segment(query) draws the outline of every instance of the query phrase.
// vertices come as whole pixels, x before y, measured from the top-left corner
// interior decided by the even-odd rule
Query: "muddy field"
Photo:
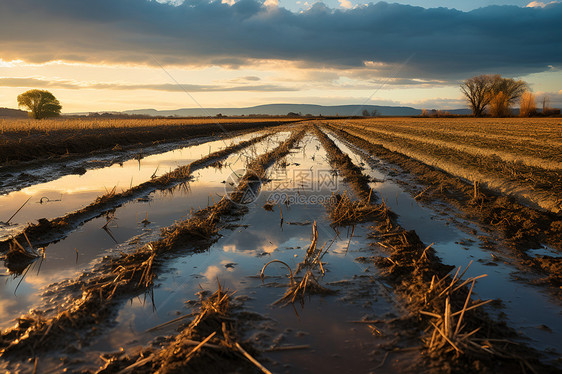
[[[241,128],[213,137],[206,133],[143,147],[143,156],[116,150],[93,156],[84,154],[51,163],[19,165],[21,178],[6,179],[0,198],[0,369],[12,372],[150,373],[154,372],[339,373],[465,372],[558,373],[562,368],[562,219],[559,208],[561,124],[540,121],[532,132],[520,119],[512,128],[474,120],[447,120],[391,119],[310,121]],[[65,166],[81,172],[65,174]]]

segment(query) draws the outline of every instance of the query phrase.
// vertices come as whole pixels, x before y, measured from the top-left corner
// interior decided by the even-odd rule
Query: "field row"
[[[285,134],[271,144],[284,140],[277,148],[269,151],[269,136],[257,137],[220,150],[121,194],[102,198],[115,209],[111,215],[97,218],[96,232],[107,217],[104,230],[117,234],[126,228],[134,210],[146,204],[150,209],[142,222],[133,218],[134,233],[159,221],[159,212],[167,218],[158,237],[150,242],[132,240],[125,246],[118,245],[112,256],[99,257],[89,269],[59,283],[44,273],[55,258],[69,256],[69,268],[89,244],[79,240],[77,249],[72,245],[81,233],[77,230],[60,242],[68,248],[59,255],[52,246],[45,246],[42,272],[49,300],[66,297],[58,310],[21,314],[17,325],[0,334],[0,357],[12,366],[25,359],[30,346],[36,349],[41,367],[86,371],[105,361],[105,373],[139,368],[150,373],[173,363],[188,371],[197,365],[207,370],[227,364],[232,356],[238,368],[247,366],[250,373],[254,367],[235,353],[246,349],[260,360],[275,357],[275,350],[313,350],[324,362],[317,369],[351,368],[358,373],[381,367],[393,372],[403,372],[404,367],[467,370],[474,359],[490,370],[499,365],[513,369],[524,363],[540,370],[551,368],[537,360],[538,353],[518,343],[506,350],[493,340],[511,336],[511,331],[485,312],[486,286],[475,285],[486,265],[472,264],[473,275],[451,277],[450,270],[459,265],[466,271],[470,252],[459,246],[453,249],[445,246],[452,234],[459,239],[467,236],[444,226],[436,232],[448,231],[436,240],[419,239],[431,230],[420,222],[403,227],[387,204],[388,196],[377,196],[385,189],[358,165],[358,154],[341,141],[340,135],[311,126],[312,134],[294,128],[293,135]],[[258,192],[262,181],[287,182],[309,170],[316,186],[324,186],[322,190],[309,190],[296,179],[298,197],[333,197],[324,203],[271,203],[275,190]],[[177,313],[196,290],[214,288],[220,278],[219,291],[201,302],[201,313],[178,336],[177,329],[146,334],[178,320]],[[207,169],[186,191],[186,195],[166,204],[155,196],[137,200],[134,191],[143,188],[142,196],[188,178],[195,171]],[[240,155],[253,155],[247,174],[223,187],[222,180],[231,170],[222,163],[226,157],[237,160]],[[285,354],[279,363],[264,361],[278,373],[287,362],[308,372],[310,354]],[[243,312],[228,312],[228,292],[220,286],[234,286],[244,304]],[[78,347],[78,355],[69,354],[65,363],[49,361],[49,352],[63,350],[69,341]],[[118,344],[99,350],[99,337],[90,333],[95,325]],[[143,295],[151,298],[161,317],[156,317],[152,306],[122,302]],[[30,230],[18,239],[24,247],[42,241]],[[294,269],[286,280],[285,268],[268,267],[264,278],[255,277],[256,272],[272,263]],[[231,199],[213,199],[213,185],[222,193],[232,185]],[[257,333],[246,340],[234,329],[238,323]],[[160,340],[158,345],[148,344],[148,337],[172,334],[173,340]],[[293,310],[280,305],[308,306],[298,310],[299,316],[293,320]],[[186,216],[174,221],[187,204],[194,209]],[[473,244],[470,259],[484,255]],[[441,260],[443,253],[456,252],[459,257]],[[329,175],[338,183],[326,185],[323,176]],[[413,208],[411,196],[399,205]],[[90,363],[80,357],[88,354],[97,358]],[[490,274],[494,283],[506,273]],[[219,359],[208,348],[221,350]],[[236,153],[249,146],[255,152]],[[457,360],[457,348],[461,348],[463,360]],[[536,323],[552,324],[540,316]],[[83,341],[93,342],[92,347],[82,346]],[[505,309],[506,314],[516,318],[511,309]],[[390,313],[392,320],[384,316],[382,309]],[[113,355],[118,348],[127,354]],[[269,315],[261,325],[261,314]],[[137,354],[139,346],[144,346],[142,355]],[[193,360],[176,359],[195,355]],[[518,301],[506,298],[507,305]],[[120,205],[130,195],[129,204]],[[342,348],[338,341],[350,342]],[[40,272],[27,277],[40,278]],[[490,328],[479,332],[482,324]],[[54,230],[52,223],[43,229]],[[312,243],[307,239],[312,228]],[[117,310],[122,318],[114,320]],[[503,296],[494,290],[493,297]],[[347,227],[349,237],[342,235]],[[106,252],[97,248],[98,255]]]
[[[532,205],[557,213],[562,209],[562,177],[559,169],[555,167],[557,163],[551,162],[549,167],[541,167],[541,162],[535,159],[537,164],[533,166],[511,160],[507,160],[498,155],[507,156],[501,152],[481,150],[473,146],[454,145],[449,142],[380,129],[374,125],[352,123],[341,121],[331,121],[330,124],[372,143],[381,145],[389,150],[400,153],[429,165],[436,167],[456,176],[481,185],[499,193],[512,196]],[[543,165],[548,165],[546,159]]]
[[[295,119],[277,118],[273,117],[247,118],[184,118],[124,119],[70,118],[59,117],[59,118],[38,120],[28,119],[0,119],[0,134],[5,135],[12,133],[47,132],[53,132],[66,130],[124,129],[131,128],[164,126],[169,127],[200,125],[213,125],[217,126],[229,124],[280,122],[288,122],[295,121]]]
[[[99,122],[91,120],[53,121],[44,121],[34,122],[32,126],[45,126],[39,131],[30,130],[13,132],[4,132],[0,137],[0,166],[7,166],[18,165],[22,162],[36,161],[42,164],[46,160],[69,159],[76,156],[83,157],[93,152],[100,154],[123,151],[133,148],[137,149],[164,142],[171,142],[202,137],[229,137],[237,134],[242,131],[253,130],[280,125],[291,121],[275,119],[258,119],[230,120],[218,122],[211,119],[191,120],[156,119],[152,120],[111,120]],[[14,121],[8,123],[13,125]]]
[[[555,144],[562,144],[562,121],[558,118],[443,118],[371,118],[367,119],[344,120],[347,123],[353,123],[368,126],[385,127],[397,129],[420,129],[424,131],[429,131],[466,136],[474,136],[484,139],[502,139],[517,142],[523,141],[540,144],[544,142],[551,142]]]
[[[472,131],[468,129],[457,129],[453,126],[449,127],[439,126],[434,123],[415,123],[408,125],[398,124],[390,121],[366,120],[364,121],[345,121],[345,126],[379,132],[383,134],[389,134],[433,145],[451,148],[475,155],[495,156],[507,162],[521,163],[525,165],[552,170],[562,169],[562,154],[560,150],[562,146],[562,142],[556,140],[556,125],[551,122],[551,133],[543,138],[535,136],[531,137],[524,137],[518,126],[514,126],[500,135],[493,134],[488,128],[482,127],[479,132]]]

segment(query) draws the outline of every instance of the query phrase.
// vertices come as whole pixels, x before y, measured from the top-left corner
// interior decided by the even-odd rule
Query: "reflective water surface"
[[[446,215],[419,202],[399,184],[389,178],[384,162],[369,156],[359,149],[336,139],[332,136],[340,148],[349,154],[357,164],[364,163],[366,168],[363,172],[378,181],[371,183],[371,187],[379,193],[391,210],[399,215],[399,222],[406,229],[415,231],[424,243],[429,244],[434,243],[433,247],[444,264],[465,267],[472,261],[465,277],[487,274],[487,277],[478,280],[475,287],[476,295],[481,299],[500,299],[503,305],[501,309],[487,308],[491,314],[506,319],[509,325],[532,340],[532,346],[544,350],[554,350],[562,353],[562,303],[537,287],[515,280],[519,269],[501,260],[495,260],[490,251],[482,248],[483,243],[479,237],[483,234],[477,227],[465,221],[451,220],[455,213],[453,208],[446,207],[450,213]],[[471,229],[476,230],[476,234],[471,234]]]
[[[119,164],[114,164],[108,167],[87,170],[81,175],[67,175],[49,182],[36,184],[5,195],[0,195],[0,223],[9,221],[10,225],[0,225],[0,240],[4,240],[12,234],[21,230],[29,222],[34,223],[41,218],[49,219],[61,216],[84,207],[88,205],[98,197],[114,189],[118,192],[126,190],[172,170],[179,166],[186,165],[208,154],[256,136],[256,132],[228,139],[212,140],[208,139],[201,144],[196,144],[196,140],[191,141],[195,144],[170,151],[130,160]]]

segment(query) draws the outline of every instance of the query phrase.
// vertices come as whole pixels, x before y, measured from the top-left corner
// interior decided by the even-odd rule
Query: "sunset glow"
[[[51,90],[63,105],[63,113],[98,111],[116,111],[146,108],[171,109],[190,107],[240,107],[274,103],[406,105],[416,107],[447,109],[466,107],[457,85],[474,74],[498,74],[526,80],[537,96],[548,95],[553,105],[562,105],[562,58],[560,50],[560,24],[562,5],[557,2],[485,1],[466,2],[454,1],[399,1],[400,4],[376,3],[363,4],[353,1],[301,2],[260,2],[253,0],[218,2],[110,0],[78,5],[70,0],[49,1],[25,0],[0,4],[0,107],[17,107],[16,96],[27,89],[38,88]]]

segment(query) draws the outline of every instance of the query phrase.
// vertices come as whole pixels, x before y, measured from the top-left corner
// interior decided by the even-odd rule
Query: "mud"
[[[488,227],[489,232],[500,232],[505,243],[514,250],[522,265],[529,266],[544,275],[543,283],[550,284],[559,290],[561,286],[559,273],[552,272],[561,261],[557,258],[547,257],[538,261],[529,254],[529,250],[547,245],[562,251],[562,226],[557,215],[545,212],[541,212],[518,203],[512,198],[496,195],[480,187],[476,189],[458,178],[444,172],[395,152],[390,151],[381,146],[375,145],[351,135],[340,129],[330,126],[331,130],[346,139],[384,160],[396,165],[409,172],[424,186],[420,198],[427,201],[436,200],[445,201],[464,213],[467,220],[475,220]]]
[[[48,287],[46,306],[20,317],[17,326],[0,334],[0,354],[6,369],[31,369],[37,356],[41,370],[93,371],[102,356],[102,372],[119,372],[127,368],[133,372],[206,372],[218,367],[223,372],[259,372],[244,351],[274,372],[300,373],[345,371],[366,372],[558,372],[544,363],[544,356],[522,344],[520,334],[494,319],[483,306],[502,303],[478,300],[472,288],[477,277],[464,278],[466,267],[457,271],[440,260],[431,246],[426,246],[414,232],[404,230],[385,202],[371,188],[372,178],[366,176],[342,144],[313,127],[321,144],[310,136],[296,146],[303,133],[295,133],[285,143],[250,164],[248,172],[234,181],[231,195],[206,208],[191,212],[190,218],[163,229],[160,238],[140,247],[103,258],[82,276]],[[342,182],[325,204],[309,202],[319,194],[294,177],[308,167],[312,172],[321,171]],[[184,300],[200,288],[215,289],[217,278],[239,292],[236,300],[222,288],[209,297],[203,291],[201,301]],[[274,201],[275,184],[288,182],[298,186],[296,195],[282,194]],[[184,307],[197,306],[199,315],[185,315]],[[273,189],[257,195],[262,184]],[[247,205],[238,203],[257,196],[257,200]],[[192,321],[176,330],[178,321]],[[327,159],[335,170],[324,170]],[[547,251],[534,258],[553,257]],[[153,328],[169,335],[152,335]],[[307,155],[307,149],[326,150]],[[260,268],[265,267],[261,284]],[[224,298],[228,305],[216,302]]]
[[[247,342],[240,344],[240,324],[244,324],[244,318],[236,314],[236,309],[240,309],[241,305],[233,305],[232,294],[227,290],[223,290],[219,285],[219,289],[211,295],[201,300],[198,314],[193,319],[176,337],[154,342],[152,347],[148,347],[135,355],[130,356],[122,352],[104,356],[107,364],[95,373],[103,374],[129,372],[140,373],[179,373],[183,372],[198,373],[208,373],[211,366],[215,372],[257,373],[259,364],[253,363],[247,356],[255,360],[258,352]]]
[[[131,200],[141,198],[148,195],[156,190],[168,189],[182,182],[189,180],[192,172],[210,165],[215,162],[223,160],[230,154],[250,146],[267,138],[271,134],[266,134],[225,148],[219,151],[210,154],[185,166],[181,166],[170,172],[119,193],[113,190],[105,195],[99,197],[92,203],[86,207],[62,217],[49,220],[45,219],[40,219],[37,224],[31,224],[11,239],[0,243],[0,251],[7,251],[14,240],[19,243],[25,245],[29,242],[31,247],[42,247],[55,240],[59,240],[72,230],[89,220],[102,215]]]
[[[118,150],[128,146],[141,146],[153,145],[159,142],[208,136],[230,132],[274,126],[290,122],[286,120],[278,121],[249,121],[245,123],[223,123],[219,125],[215,123],[159,126],[144,125],[140,124],[132,127],[113,127],[98,129],[94,128],[78,129],[65,129],[50,131],[16,132],[11,134],[8,130],[4,132],[0,152],[0,165],[8,166],[39,159],[67,158],[96,151],[108,152],[114,149]]]
[[[432,248],[423,244],[415,232],[403,230],[393,217],[388,215],[374,226],[372,235],[374,248],[387,250],[388,255],[375,257],[374,262],[384,273],[386,281],[393,285],[394,292],[401,296],[402,301],[410,312],[409,316],[403,317],[400,323],[411,327],[410,332],[419,337],[426,352],[424,361],[418,369],[439,372],[464,372],[477,370],[483,372],[510,371],[519,370],[523,366],[532,370],[539,367],[541,372],[555,372],[559,369],[544,364],[538,358],[540,354],[521,344],[508,340],[518,335],[503,323],[495,321],[485,312],[477,308],[487,303],[471,299],[472,288],[466,286],[477,281],[477,276],[461,282],[464,272],[458,277],[461,267],[449,281],[453,267],[442,264]],[[335,154],[329,154],[331,159],[341,158],[337,153],[340,148],[334,147]],[[453,333],[451,323],[456,326]],[[457,320],[451,317],[460,315]]]
[[[495,193],[512,197],[518,201],[531,207],[559,214],[562,208],[561,203],[562,196],[558,194],[560,183],[559,173],[556,169],[552,170],[546,170],[540,167],[532,167],[524,165],[520,162],[506,161],[494,154],[490,155],[474,155],[455,149],[435,145],[425,146],[420,142],[415,140],[405,139],[391,135],[380,135],[375,130],[352,128],[345,128],[347,132],[355,136],[364,137],[365,140],[403,154],[409,157],[431,165],[455,176],[479,183]],[[548,159],[543,162],[548,163]]]
[[[60,306],[63,311],[57,311],[54,316],[44,316],[42,311],[34,311],[18,320],[18,324],[13,329],[4,331],[0,337],[0,355],[4,358],[8,356],[21,359],[30,351],[37,353],[43,350],[59,349],[70,344],[69,340],[61,339],[67,329],[74,329],[78,345],[86,344],[88,335],[96,333],[98,326],[106,326],[112,318],[116,309],[123,299],[149,292],[158,269],[162,266],[162,262],[176,250],[185,250],[186,244],[190,251],[204,250],[217,239],[218,224],[243,214],[244,210],[237,202],[251,189],[256,176],[262,176],[268,165],[289,152],[292,146],[304,135],[304,131],[298,131],[277,148],[253,161],[248,167],[250,171],[241,179],[241,183],[229,198],[224,198],[215,205],[194,213],[191,218],[162,231],[162,239],[148,244],[129,254],[124,253],[117,257],[106,256],[91,272],[84,273],[80,278],[63,285],[73,295]]]
[[[261,208],[277,191],[276,184],[304,169],[330,173],[330,168],[325,160],[325,154],[314,136],[307,135],[298,147],[268,170],[269,181],[256,202],[249,205],[249,211],[226,230],[221,230],[222,237],[212,245],[208,252],[180,256],[171,261],[164,277],[159,277],[154,289],[155,307],[159,310],[155,313],[150,303],[144,304],[137,299],[120,310],[116,327],[108,330],[107,337],[100,337],[83,350],[89,364],[99,361],[98,355],[123,348],[125,352],[135,352],[137,345],[149,346],[154,334],[146,330],[188,313],[181,303],[199,290],[199,283],[203,289],[213,288],[217,278],[244,299],[245,309],[261,316],[245,337],[261,350],[264,358],[258,360],[273,372],[302,373],[353,369],[358,372],[367,372],[380,365],[386,352],[376,346],[381,343],[388,344],[394,337],[394,332],[388,330],[383,323],[376,328],[385,335],[372,336],[368,325],[350,322],[359,320],[380,318],[391,311],[396,314],[383,287],[374,278],[375,269],[373,265],[359,265],[352,260],[355,253],[366,254],[368,250],[362,243],[365,239],[366,226],[356,226],[354,235],[350,238],[343,228],[339,234],[330,228],[325,209],[321,203],[301,205],[295,203],[276,205],[271,213]],[[294,271],[302,263],[311,244],[310,236],[315,219],[318,226],[317,254],[326,242],[333,243],[322,258],[325,275],[314,269],[318,283],[332,292],[311,295],[305,288],[305,298],[298,296],[293,304],[276,303],[290,286],[286,267],[274,263],[267,267],[263,283],[259,278],[259,270],[272,259],[279,259],[287,263]],[[408,365],[401,359],[408,357],[410,363],[417,351],[396,351],[388,355],[383,373],[399,371],[399,367]],[[318,192],[299,189],[300,195],[315,196]],[[349,187],[339,179],[338,188],[342,194]],[[304,267],[295,279],[300,282],[307,273]],[[161,333],[176,335],[173,330],[162,329]],[[280,207],[283,211],[284,223],[280,226]],[[310,221],[307,225],[288,225],[287,222],[304,223]],[[330,196],[330,190],[323,190],[321,195]],[[322,360],[310,360],[311,355]],[[291,165],[284,169],[282,165]]]

